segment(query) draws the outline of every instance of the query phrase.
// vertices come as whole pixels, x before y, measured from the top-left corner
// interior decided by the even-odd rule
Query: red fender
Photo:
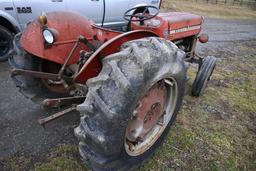
[[[23,33],[21,39],[21,46],[29,53],[41,58],[61,64],[63,64],[74,45],[79,35],[86,37],[89,41],[93,39],[94,33],[92,26],[94,23],[87,18],[78,14],[70,12],[65,12],[59,11],[61,12],[52,12],[46,14],[47,20],[47,24],[44,26],[37,20],[32,21]],[[45,47],[45,42],[42,33],[44,27],[53,29],[56,31],[56,42],[50,47]],[[79,55],[80,50],[90,50],[85,45],[81,43],[73,55],[69,63],[70,64],[76,63],[78,61]]]
[[[102,68],[102,66],[101,59],[111,54],[115,53],[119,51],[122,44],[128,41],[129,41],[146,37],[158,37],[156,34],[150,31],[136,30],[138,31],[132,31],[125,33],[119,35],[111,39],[104,43],[101,47],[97,49],[94,53],[84,65],[80,71],[74,78],[75,82],[78,82],[83,84],[89,79],[97,76],[100,72]]]

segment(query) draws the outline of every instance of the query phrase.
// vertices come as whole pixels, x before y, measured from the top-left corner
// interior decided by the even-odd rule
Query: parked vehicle
[[[199,70],[193,88],[193,95],[198,96],[203,92],[213,72],[216,62],[216,58],[211,56],[205,58],[196,54],[195,49],[197,42],[205,43],[209,40],[207,34],[200,34],[202,28],[203,18],[197,15],[179,12],[159,13],[159,9],[154,6],[143,6],[144,10],[140,11],[138,6],[127,10],[124,15],[124,19],[128,21],[127,31],[123,32],[100,27],[88,18],[69,12],[55,12],[42,15],[28,25],[24,32],[15,36],[15,49],[17,54],[10,58],[10,62],[13,67],[11,75],[17,86],[23,94],[34,102],[38,102],[45,107],[67,107],[63,111],[38,121],[43,125],[73,110],[78,110],[81,115],[80,124],[75,130],[75,134],[79,141],[79,151],[85,162],[94,170],[131,170],[152,155],[157,148],[161,145],[173,123],[182,104],[187,80],[187,70],[190,63],[197,63]]]
[[[160,6],[160,0],[75,0],[77,1],[69,0],[0,0],[0,61],[6,60],[11,52],[13,47],[12,44],[13,35],[21,31],[26,27],[27,23],[32,21],[43,12],[62,11],[74,11],[82,15],[86,16],[92,20],[97,24],[108,28],[121,30],[125,26],[127,25],[125,21],[122,17],[123,13],[130,8],[135,6],[146,5],[152,5],[158,7]]]

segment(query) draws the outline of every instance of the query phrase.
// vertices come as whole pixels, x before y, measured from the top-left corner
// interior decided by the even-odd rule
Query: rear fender
[[[97,49],[84,65],[78,74],[74,76],[74,81],[77,82],[84,84],[89,79],[97,76],[100,72],[102,68],[102,66],[101,59],[111,54],[115,53],[119,51],[122,44],[128,41],[129,41],[146,37],[159,37],[154,33],[150,31],[138,30],[136,31],[132,31],[125,33],[124,33],[113,38],[104,43],[101,47]]]
[[[48,60],[56,63],[63,64],[74,45],[79,35],[81,35],[88,39],[89,41],[93,39],[93,31],[91,26],[93,23],[92,21],[78,14],[70,12],[58,12],[46,13],[47,21],[47,25],[42,25],[38,19],[30,23],[27,28],[23,33],[21,39],[21,45],[23,49],[31,54],[40,58]],[[53,29],[56,32],[55,37],[55,42],[52,46],[48,47],[45,46],[45,41],[42,32],[45,27]],[[77,62],[79,57],[79,52],[82,50],[90,51],[88,47],[81,43],[76,50],[68,64],[73,64]]]

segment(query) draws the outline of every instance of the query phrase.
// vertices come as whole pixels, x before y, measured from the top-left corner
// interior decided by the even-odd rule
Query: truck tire
[[[215,57],[211,56],[207,56],[204,60],[201,67],[200,67],[195,79],[192,86],[192,95],[196,97],[198,97],[203,94],[212,75],[215,68],[217,59]]]
[[[87,97],[83,104],[77,107],[81,115],[80,124],[74,131],[76,136],[79,140],[79,150],[82,157],[87,164],[94,170],[130,170],[136,167],[153,154],[156,149],[161,145],[174,121],[179,110],[182,104],[185,88],[187,67],[184,62],[184,52],[178,49],[176,45],[164,39],[151,37],[127,42],[122,45],[120,52],[108,56],[103,59],[103,68],[98,76],[87,81],[88,91]]]
[[[2,26],[0,26],[0,62],[5,61],[7,60],[9,56],[13,49],[13,45],[12,43],[13,39],[13,35],[12,34],[9,30]]]

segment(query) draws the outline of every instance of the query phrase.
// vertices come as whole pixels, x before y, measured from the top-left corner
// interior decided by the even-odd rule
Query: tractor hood
[[[161,13],[157,16],[152,19],[144,21],[144,25],[139,22],[133,22],[132,21],[131,26],[133,30],[148,30],[152,31],[158,35],[160,37],[162,37],[173,41],[174,40],[180,39],[193,36],[197,36],[200,32],[202,28],[203,18],[203,17],[193,14],[182,12],[170,12],[168,13]]]
[[[203,18],[201,16],[189,13],[183,12],[170,12],[168,13],[160,13],[159,16],[160,16],[169,22],[171,25],[176,24],[176,25],[179,24],[192,25],[199,24],[199,26],[202,22]]]
[[[170,35],[172,40],[195,35],[199,34],[201,30],[201,26],[203,22],[203,17],[194,14],[182,12],[171,12],[169,13],[160,13],[159,16],[160,17],[167,22],[168,22],[169,32]]]

